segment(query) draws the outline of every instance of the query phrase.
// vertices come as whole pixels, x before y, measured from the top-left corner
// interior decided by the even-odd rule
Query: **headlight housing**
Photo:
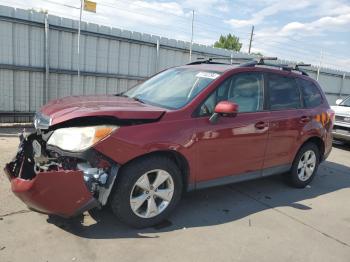
[[[50,145],[55,146],[63,150],[77,152],[82,151],[92,146],[109,135],[118,128],[117,126],[99,125],[100,126],[78,127],[74,127],[62,128],[55,130],[48,140],[47,144]]]
[[[50,126],[52,122],[52,119],[48,116],[45,115],[40,112],[37,112],[34,117],[34,123],[35,129],[38,129],[47,130]]]

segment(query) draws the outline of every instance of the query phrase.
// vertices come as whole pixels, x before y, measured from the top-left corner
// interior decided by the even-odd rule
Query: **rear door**
[[[301,94],[295,77],[289,75],[273,73],[267,73],[266,78],[267,106],[270,110],[269,127],[268,140],[264,164],[264,171],[263,175],[267,175],[272,170],[275,172],[281,172],[286,171],[293,160],[296,149],[299,148],[303,128],[310,120],[302,107],[301,98]]]

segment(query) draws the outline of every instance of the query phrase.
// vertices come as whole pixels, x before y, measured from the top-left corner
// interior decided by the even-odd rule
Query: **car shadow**
[[[342,141],[336,140],[334,140],[333,143],[333,147],[347,151],[350,151],[350,144]]]
[[[200,227],[217,225],[245,218],[247,221],[247,226],[251,226],[251,222],[250,215],[269,209],[278,207],[287,206],[307,212],[313,208],[299,202],[350,187],[350,168],[330,161],[325,161],[320,167],[317,175],[311,184],[307,187],[303,189],[298,189],[290,187],[285,183],[283,175],[266,178],[261,179],[187,193],[183,198],[178,207],[169,219],[156,226],[144,229],[133,229],[117,221],[108,209],[100,210],[94,210],[88,215],[82,215],[73,219],[68,220],[49,215],[47,221],[70,233],[83,238],[94,239],[135,238],[155,238],[160,237],[159,233],[180,230],[184,230],[194,227]]]

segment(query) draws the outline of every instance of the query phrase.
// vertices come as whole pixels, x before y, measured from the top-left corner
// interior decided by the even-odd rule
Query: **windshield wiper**
[[[122,93],[118,93],[113,96],[125,97],[129,97],[123,93],[125,92],[120,92]]]
[[[134,97],[129,97],[136,101],[141,103],[145,104],[145,101],[136,96]]]

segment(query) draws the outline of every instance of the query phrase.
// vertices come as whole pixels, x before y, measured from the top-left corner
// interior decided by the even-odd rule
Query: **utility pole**
[[[48,16],[48,12],[46,12],[45,15],[45,56],[45,85],[43,89],[43,104],[47,103],[48,101],[49,80],[49,27]]]
[[[320,71],[321,65],[322,67],[323,57],[323,49],[321,49],[320,54],[320,60],[317,72],[316,80],[318,81],[319,79]]]
[[[78,81],[79,89],[80,87],[80,44],[81,26],[82,14],[83,8],[83,4],[84,0],[80,0],[81,4],[80,9],[80,15],[79,19],[78,28],[77,45],[77,52],[78,60],[77,65]]]
[[[252,53],[251,52],[251,47],[253,38],[254,30],[254,26],[253,24],[251,32],[249,45],[248,54]]]
[[[189,62],[193,61],[192,60],[192,47],[193,43],[194,27],[194,10],[192,10],[192,24],[191,35],[190,50]]]

